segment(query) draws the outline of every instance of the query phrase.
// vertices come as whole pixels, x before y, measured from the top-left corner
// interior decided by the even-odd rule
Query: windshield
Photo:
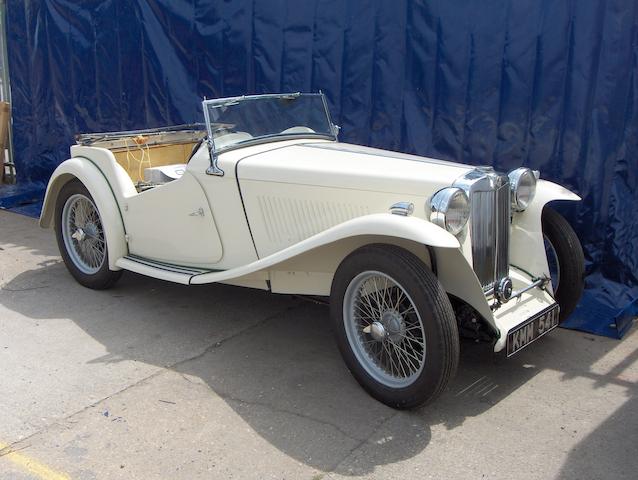
[[[333,125],[331,124],[323,94],[305,94],[295,93],[289,94],[247,96],[203,101],[204,111],[209,137],[213,142],[216,152],[240,145],[253,143],[269,139],[296,137],[315,137],[336,139]]]

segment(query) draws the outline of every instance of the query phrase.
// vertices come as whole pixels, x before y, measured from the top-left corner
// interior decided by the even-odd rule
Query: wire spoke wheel
[[[346,290],[343,307],[343,321],[348,341],[358,361],[368,374],[383,385],[393,388],[403,388],[409,386],[418,378],[424,367],[426,356],[426,342],[423,322],[411,297],[399,283],[387,274],[377,271],[364,271],[353,278]]]
[[[97,273],[105,262],[106,256],[106,244],[102,222],[97,209],[92,200],[83,194],[73,194],[65,202],[62,213],[62,234],[66,250],[73,264],[83,273],[90,275]]]

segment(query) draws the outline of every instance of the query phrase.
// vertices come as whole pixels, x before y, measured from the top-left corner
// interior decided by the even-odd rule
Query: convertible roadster
[[[494,351],[512,355],[558,326],[574,309],[583,289],[583,253],[577,236],[564,218],[546,204],[556,200],[580,200],[577,195],[556,184],[538,178],[540,173],[521,166],[504,175],[489,166],[472,166],[339,142],[323,95],[294,93],[235,97],[203,101],[203,124],[149,130],[79,135],[68,159],[55,170],[49,183],[40,221],[42,227],[54,226],[61,255],[71,275],[83,286],[95,289],[111,288],[125,270],[181,284],[227,283],[283,293],[329,298],[331,321],[339,349],[354,378],[375,398],[395,408],[410,408],[432,400],[443,391],[457,369],[461,336],[492,343]]]

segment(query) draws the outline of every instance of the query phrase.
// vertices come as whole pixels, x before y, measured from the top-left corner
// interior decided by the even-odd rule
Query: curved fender
[[[56,203],[58,195],[63,185],[75,178],[79,179],[91,194],[99,211],[102,222],[107,243],[109,259],[109,269],[114,270],[121,270],[115,263],[118,259],[128,254],[122,217],[111,187],[102,173],[93,163],[86,159],[76,157],[65,161],[56,168],[48,184],[40,219],[40,226],[45,229],[52,226]]]
[[[580,201],[581,197],[560,185],[543,179],[537,181],[537,185],[536,194],[533,203],[529,208],[538,207],[540,204],[541,209],[547,203],[554,200],[561,200]]]
[[[422,244],[438,248],[459,249],[460,245],[456,237],[439,227],[422,219],[385,213],[362,216],[342,223],[289,247],[247,265],[220,272],[205,273],[192,277],[190,284],[199,284],[225,281],[269,269],[281,263],[320,247],[348,238],[366,235],[390,237],[409,240]]]
[[[538,180],[535,198],[524,212],[514,212],[512,226],[510,244],[510,263],[526,270],[538,276],[544,275],[549,276],[549,272],[542,231],[542,212],[545,205],[551,201],[560,200],[577,201],[581,200],[580,196],[557,184],[544,180]]]

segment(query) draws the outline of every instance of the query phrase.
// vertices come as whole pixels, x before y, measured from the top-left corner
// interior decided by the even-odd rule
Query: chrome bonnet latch
[[[403,216],[409,216],[413,214],[414,210],[414,204],[410,202],[399,202],[392,205],[389,210],[393,214]]]

